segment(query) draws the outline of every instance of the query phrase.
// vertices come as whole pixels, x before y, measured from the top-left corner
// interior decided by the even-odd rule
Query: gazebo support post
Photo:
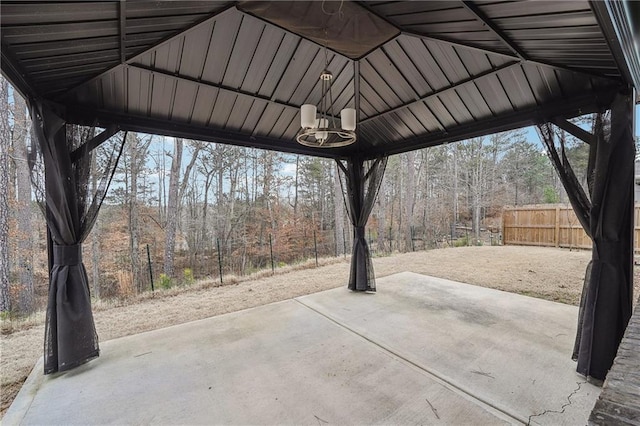
[[[539,126],[541,138],[546,146],[550,157],[567,192],[569,200],[585,231],[593,241],[592,259],[587,267],[581,299],[575,345],[572,358],[577,362],[577,371],[584,376],[598,380],[604,380],[612,364],[632,311],[633,288],[634,176],[635,165],[634,122],[633,112],[635,95],[631,88],[617,93],[610,106],[610,119],[603,118],[602,112],[596,116],[593,134],[583,135],[571,126],[556,119],[552,121],[590,145],[587,175],[589,198],[581,186],[565,154],[563,145],[560,154],[554,145],[555,134],[549,123]]]
[[[371,160],[364,160],[360,157],[350,157],[347,161],[337,160],[338,171],[342,173],[343,195],[346,207],[354,232],[352,255],[348,288],[354,291],[375,291],[375,276],[370,252],[365,233],[365,227],[374,204],[383,178],[387,157],[382,157]]]

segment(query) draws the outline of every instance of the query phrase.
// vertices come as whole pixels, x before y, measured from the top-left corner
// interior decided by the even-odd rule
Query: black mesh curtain
[[[365,234],[365,227],[375,202],[379,188],[383,178],[388,157],[382,157],[374,160],[365,161],[357,158],[351,158],[345,162],[337,160],[338,170],[342,173],[343,195],[350,220],[354,228],[354,239],[348,288],[355,291],[375,291],[375,277],[369,248]]]
[[[633,295],[633,246],[634,166],[635,150],[632,131],[633,119],[632,102],[630,96],[618,95],[613,103],[610,114],[597,114],[594,124],[595,141],[591,143],[588,167],[588,184],[591,201],[586,195],[579,183],[564,153],[564,144],[561,138],[561,154],[557,153],[553,128],[548,124],[539,127],[541,137],[556,168],[578,218],[593,242],[592,259],[587,268],[580,306],[576,339],[573,356],[577,363],[577,371],[585,376],[603,380],[612,364],[627,324],[631,316]]]
[[[44,211],[52,245],[49,293],[46,317],[44,363],[45,374],[71,369],[99,355],[98,340],[93,320],[87,275],[82,260],[82,243],[92,228],[112,177],[124,142],[124,134],[111,138],[115,131],[94,136],[94,129],[68,126],[52,106],[33,102],[30,107],[33,128],[30,164],[34,189]],[[96,181],[96,191],[91,192],[89,182],[92,172]],[[109,139],[108,143],[98,144],[97,140],[103,141]],[[92,161],[93,154],[97,158]]]

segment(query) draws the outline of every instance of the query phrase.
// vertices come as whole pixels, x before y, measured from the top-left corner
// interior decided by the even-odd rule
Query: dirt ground
[[[94,316],[99,337],[103,341],[275,302],[346,285],[349,272],[348,259],[325,259],[317,269],[313,263],[310,269],[282,268],[273,276],[262,273],[248,279],[239,280],[229,277],[235,284],[220,286],[211,281],[200,282],[191,287],[166,290],[144,295],[134,300],[111,302],[97,302],[94,307]],[[441,249],[374,258],[374,269],[378,278],[404,271],[414,272],[570,304],[578,304],[586,267],[591,255],[589,251],[570,251],[565,249],[507,246],[483,246]],[[0,363],[2,403],[0,415],[3,415],[38,359],[42,355],[44,328],[41,321],[44,315],[40,314],[26,324],[4,328],[0,346]],[[640,291],[638,273],[636,273],[635,295]],[[384,291],[384,286],[378,286],[378,291]]]

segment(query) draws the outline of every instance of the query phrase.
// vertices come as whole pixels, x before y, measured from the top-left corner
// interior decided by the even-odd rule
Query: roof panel
[[[455,120],[459,124],[474,121],[474,117],[470,113],[469,109],[466,107],[464,103],[458,95],[455,90],[450,90],[437,96],[449,113]]]
[[[191,118],[191,122],[197,125],[206,126],[208,125],[213,111],[213,107],[216,101],[219,91],[217,88],[205,86],[200,86],[197,93],[193,109],[193,113]]]
[[[576,12],[590,10],[588,1],[584,0],[564,0],[560,1],[550,0],[526,0],[524,1],[474,1],[490,18],[494,19],[503,17],[544,15],[553,14],[564,12]]]
[[[176,83],[176,89],[172,106],[171,115],[171,119],[186,122],[191,121],[193,111],[194,103],[198,89],[198,85],[188,81],[181,80]]]
[[[126,3],[126,13],[127,19],[134,18],[141,18],[162,16],[163,17],[172,17],[182,15],[206,15],[224,9],[234,2],[224,1],[188,1],[184,0],[163,2],[138,0],[134,1],[130,1]]]
[[[34,2],[27,5],[23,2],[12,3],[4,0],[0,5],[0,11],[3,25],[25,25],[33,22],[36,12],[39,24],[63,23],[73,21],[90,21],[113,20],[118,19],[118,4],[113,2],[74,2],[63,7],[59,4],[54,4],[51,2]]]
[[[379,74],[368,58],[360,62],[360,71],[362,79],[366,81],[368,88],[367,93],[373,90],[380,99],[384,99],[385,106],[381,103],[379,103],[379,108],[385,109],[389,107],[394,107],[402,104],[409,100],[413,99],[415,97],[409,97],[409,99],[401,99],[395,89],[390,86],[390,82],[394,80],[385,80],[384,77]],[[410,95],[404,94],[408,97]]]
[[[5,43],[11,46],[27,43],[32,43],[47,42],[65,40],[74,40],[84,38],[90,38],[112,36],[117,36],[119,32],[118,22],[114,20],[110,21],[80,22],[31,25],[26,25],[7,27],[2,28],[2,38]]]
[[[235,36],[239,29],[243,18],[242,14],[233,11],[229,11],[215,19],[213,32],[206,56],[206,60],[202,77],[203,80],[215,83],[220,83],[226,70],[228,61],[231,55],[235,40]]]
[[[251,18],[245,18],[237,33],[233,51],[228,62],[226,70],[222,82],[225,86],[235,88],[241,87],[246,75],[249,66],[253,59],[261,37],[266,25]]]
[[[172,101],[175,94],[177,82],[173,79],[159,74],[153,74],[151,81],[151,102],[150,115],[154,117],[169,120],[171,117],[172,106]]]
[[[284,102],[288,102],[297,90],[304,80],[305,85],[304,90],[298,91],[297,96],[306,98],[310,92],[315,86],[320,74],[324,67],[324,58],[320,48],[313,44],[305,40],[301,40],[291,60],[285,69],[272,96],[276,100]]]
[[[398,38],[388,43],[383,47],[384,51],[389,57],[395,66],[402,75],[402,79],[410,86],[415,93],[422,94],[429,92],[432,90],[427,81],[416,65],[408,55]]]
[[[246,116],[241,128],[242,132],[253,136],[256,132],[257,125],[262,115],[266,112],[266,108],[268,104],[267,101],[259,99],[254,99],[250,109]]]
[[[425,103],[421,102],[412,105],[407,109],[413,113],[413,114],[428,131],[429,132],[434,132],[444,130],[444,128]]]
[[[249,97],[243,96],[238,96],[233,107],[233,110],[225,126],[227,129],[236,130],[236,131],[241,130],[246,118],[250,111],[253,104],[253,99]]]
[[[492,111],[496,114],[506,113],[512,110],[512,107],[507,95],[504,90],[500,82],[495,75],[490,75],[476,81],[476,84],[479,90],[483,93],[484,97]]]
[[[447,129],[455,126],[457,123],[455,119],[447,108],[437,96],[426,99],[425,104],[442,125]]]
[[[19,83],[19,89],[67,105],[72,120],[121,120],[126,126],[146,116],[157,120],[145,130],[200,135],[206,139],[241,132],[232,139],[243,144],[275,144],[288,151],[299,124],[298,106],[304,102],[317,103],[320,97],[319,73],[324,67],[321,3],[239,3],[235,9],[227,2],[158,2],[154,1],[64,2],[4,2],[0,4],[3,53],[2,70]],[[329,68],[334,76],[332,92],[337,110],[345,106],[361,105],[359,131],[382,149],[403,150],[444,141],[496,127],[507,128],[517,114],[530,114],[534,107],[560,114],[572,114],[579,110],[570,100],[583,95],[595,100],[597,90],[627,83],[629,71],[619,69],[620,57],[614,58],[609,45],[617,40],[611,26],[600,27],[605,10],[597,6],[598,18],[586,1],[469,2],[348,2],[342,19],[333,19],[329,40]],[[518,65],[519,57],[473,13],[473,3],[510,37],[528,59]],[[361,13],[364,25],[356,35],[349,19]],[[385,31],[372,33],[369,24],[381,21]],[[349,58],[335,51],[352,52],[359,50],[367,55]],[[398,29],[371,15],[376,13],[402,27]],[[349,153],[367,144],[330,152]],[[126,27],[125,41],[121,44],[120,24]],[[355,81],[359,81],[360,99],[356,99]],[[135,114],[134,118],[121,119],[125,113]],[[594,78],[596,72],[613,78]],[[122,48],[128,65],[121,64]],[[119,23],[121,10],[127,19]],[[259,18],[267,15],[271,23]]]
[[[492,116],[493,114],[487,102],[475,84],[469,84],[458,88],[456,92],[475,120]]]
[[[394,82],[392,89],[395,95],[399,97],[402,103],[417,99],[417,92],[404,77],[391,58],[394,53],[398,54],[397,44],[393,44],[370,54],[365,60],[361,62],[361,66],[365,63],[370,65],[384,82]],[[411,64],[408,64],[410,69],[416,70]],[[402,59],[406,60],[406,54]],[[391,53],[386,53],[388,49]]]

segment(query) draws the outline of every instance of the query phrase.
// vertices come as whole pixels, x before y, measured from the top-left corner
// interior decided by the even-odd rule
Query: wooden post
[[[560,234],[559,236],[560,228],[560,207],[556,205],[555,218],[555,228],[554,237],[555,241],[554,241],[556,249],[558,246],[559,248],[559,244]]]

